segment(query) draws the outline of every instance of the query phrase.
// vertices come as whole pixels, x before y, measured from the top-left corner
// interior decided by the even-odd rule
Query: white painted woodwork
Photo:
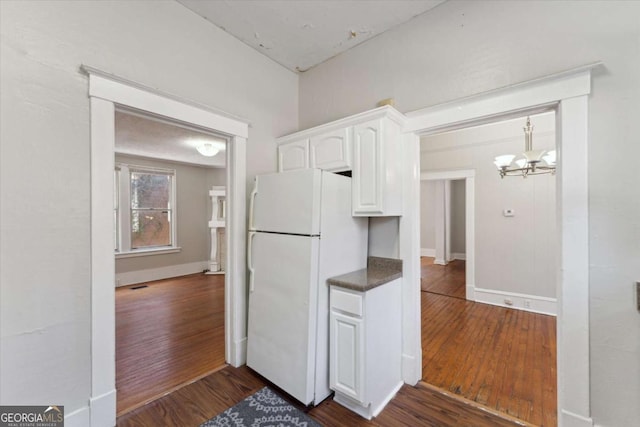
[[[331,374],[331,388],[350,397],[359,401],[363,401],[364,397],[364,386],[363,382],[364,376],[364,358],[363,352],[364,348],[363,321],[361,318],[340,314],[340,311],[332,311],[331,316],[331,339],[332,357],[330,362],[332,367]]]
[[[564,72],[488,92],[475,96],[409,113],[405,131],[414,135],[466,127],[473,123],[485,123],[537,110],[542,105],[554,106],[556,110],[557,149],[559,154],[557,166],[557,206],[559,262],[557,266],[557,298],[558,318],[557,335],[558,357],[558,426],[592,426],[590,394],[589,333],[589,269],[588,188],[587,153],[588,95],[591,89],[591,70],[602,63],[596,63]],[[400,247],[406,275],[419,271],[419,258],[415,256],[419,249],[419,240],[413,235],[419,233],[410,224],[419,223],[419,214],[412,208],[413,216],[404,215],[401,220],[406,223],[401,229],[401,241],[414,240],[415,248]],[[407,304],[408,313],[402,313],[408,322],[413,322],[413,328],[405,322],[403,329],[404,335],[413,349],[413,354],[421,354],[419,332],[416,338],[416,329],[420,328],[420,309]],[[404,299],[419,299],[419,286],[406,286]],[[474,195],[469,191],[469,181],[475,178],[467,178],[467,207],[474,205]],[[414,366],[406,369],[419,370],[420,359],[412,359]],[[472,246],[467,239],[467,257]],[[416,166],[411,161],[405,160],[409,165]],[[419,274],[414,280],[419,281]]]
[[[208,223],[210,230],[210,257],[208,265],[208,270],[207,274],[218,274],[223,273],[221,253],[225,253],[225,242],[219,239],[220,235],[224,236],[224,229],[226,225],[226,187],[222,186],[213,186],[209,193],[211,200],[212,207],[211,212],[211,219]]]
[[[465,299],[474,301],[475,275],[475,179],[476,171],[473,169],[467,169],[461,170],[430,172],[421,172],[418,178],[422,181],[426,180],[437,181],[460,179],[464,179],[465,183],[465,252],[464,256],[465,262],[465,282],[466,286]],[[436,250],[429,248],[420,248],[421,256],[431,256],[436,257]]]
[[[447,265],[446,254],[447,249],[446,244],[446,216],[447,212],[446,207],[446,192],[445,183],[448,181],[438,180],[435,184],[435,257],[434,264],[443,265]]]
[[[353,194],[353,216],[386,216],[401,215],[402,211],[402,174],[400,136],[400,127],[395,123],[385,118],[381,118],[354,126],[353,133],[353,172],[352,176],[354,189]]]
[[[314,167],[334,172],[352,170],[353,216],[397,216],[402,214],[402,177],[403,171],[401,137],[401,129],[406,117],[392,107],[384,106],[292,134],[278,138],[279,171],[308,167]],[[310,156],[305,158],[305,152]]]
[[[289,142],[278,146],[278,172],[283,172],[292,170],[309,168],[309,140],[307,139]]]
[[[316,136],[310,138],[309,143],[310,167],[335,172],[351,170],[351,128],[342,128]]]
[[[147,113],[160,115],[170,119],[178,120],[220,133],[230,135],[227,150],[227,181],[230,203],[227,242],[227,263],[229,270],[225,277],[225,345],[227,362],[238,367],[246,361],[246,306],[245,261],[246,229],[244,225],[246,216],[246,136],[248,132],[248,124],[197,105],[89,67],[82,67],[89,76],[89,94],[91,101],[91,261],[92,270],[91,291],[91,361],[92,387],[89,406],[92,427],[115,425],[116,414],[115,365],[115,273],[113,251],[114,222],[113,217],[113,181],[115,134],[115,106],[133,108]]]
[[[444,221],[445,251],[444,258],[445,264],[451,261],[451,215],[452,211],[451,204],[451,180],[444,180]]]
[[[364,292],[359,292],[334,286],[330,286],[330,387],[336,392],[334,400],[367,419],[377,416],[387,403],[391,400],[402,384],[401,323],[401,278]]]

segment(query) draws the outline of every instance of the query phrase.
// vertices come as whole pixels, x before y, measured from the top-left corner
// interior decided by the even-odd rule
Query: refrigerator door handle
[[[255,272],[253,267],[252,258],[252,245],[253,239],[257,233],[254,231],[250,231],[248,237],[247,261],[249,273],[249,292],[254,292],[254,274]]]
[[[255,229],[254,220],[254,210],[255,198],[257,194],[257,180],[254,184],[254,187],[252,191],[250,196],[249,213],[249,230],[253,230]]]

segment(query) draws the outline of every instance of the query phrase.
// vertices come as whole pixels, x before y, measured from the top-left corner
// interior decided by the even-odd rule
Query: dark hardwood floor
[[[300,408],[325,427],[338,426],[414,426],[437,427],[455,426],[494,427],[528,425],[507,416],[496,415],[480,409],[469,403],[446,395],[425,384],[420,383],[415,387],[405,385],[380,415],[370,422],[366,420],[336,403],[330,398],[312,409],[302,408],[286,394],[278,391],[281,396]],[[180,389],[124,416],[118,418],[117,425],[121,427],[146,427],[150,426],[195,427],[244,399],[267,384],[265,380],[245,366],[238,368],[228,367]]]
[[[466,286],[465,261],[461,260],[454,260],[448,263],[446,266],[434,264],[434,257],[421,257],[421,289],[425,291],[448,296],[465,299],[466,295]]]
[[[437,293],[422,292],[421,302],[422,320],[423,380],[434,386],[538,426],[557,426],[556,361],[556,317],[478,303]],[[440,290],[447,288],[447,276],[457,283],[459,273],[448,274],[442,266],[434,266],[445,272],[436,281]]]
[[[121,415],[180,387],[185,384],[201,378],[225,366],[224,343],[224,275],[195,274],[178,278],[122,287],[116,289],[116,367],[117,413]],[[131,289],[142,285],[149,285],[139,289]]]
[[[555,317],[487,305],[422,291],[423,382],[414,387],[405,385],[380,415],[371,421],[366,421],[329,399],[313,409],[301,408],[324,426],[475,426],[556,425],[556,378]],[[168,280],[134,291],[123,288],[117,291],[118,393],[118,426],[196,426],[232,406],[269,383],[247,367],[216,369],[224,365],[224,285],[222,276],[192,275],[176,281]],[[293,403],[297,403],[281,391],[281,395]],[[165,357],[180,355],[168,362]],[[142,374],[152,378],[145,380]]]

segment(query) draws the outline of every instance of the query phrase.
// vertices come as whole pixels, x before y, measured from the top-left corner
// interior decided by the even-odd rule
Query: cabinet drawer
[[[363,316],[363,300],[362,295],[343,291],[332,287],[330,294],[330,302],[331,308],[340,311],[357,316]]]

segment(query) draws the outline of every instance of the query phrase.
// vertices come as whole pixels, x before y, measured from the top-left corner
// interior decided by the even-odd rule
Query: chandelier
[[[548,174],[547,173],[555,174],[556,166],[556,151],[534,150],[532,144],[532,138],[533,128],[529,117],[527,117],[526,125],[523,129],[525,134],[525,151],[520,158],[514,161],[516,155],[508,154],[495,157],[494,162],[502,179],[506,176],[521,176],[525,178],[530,175]]]

